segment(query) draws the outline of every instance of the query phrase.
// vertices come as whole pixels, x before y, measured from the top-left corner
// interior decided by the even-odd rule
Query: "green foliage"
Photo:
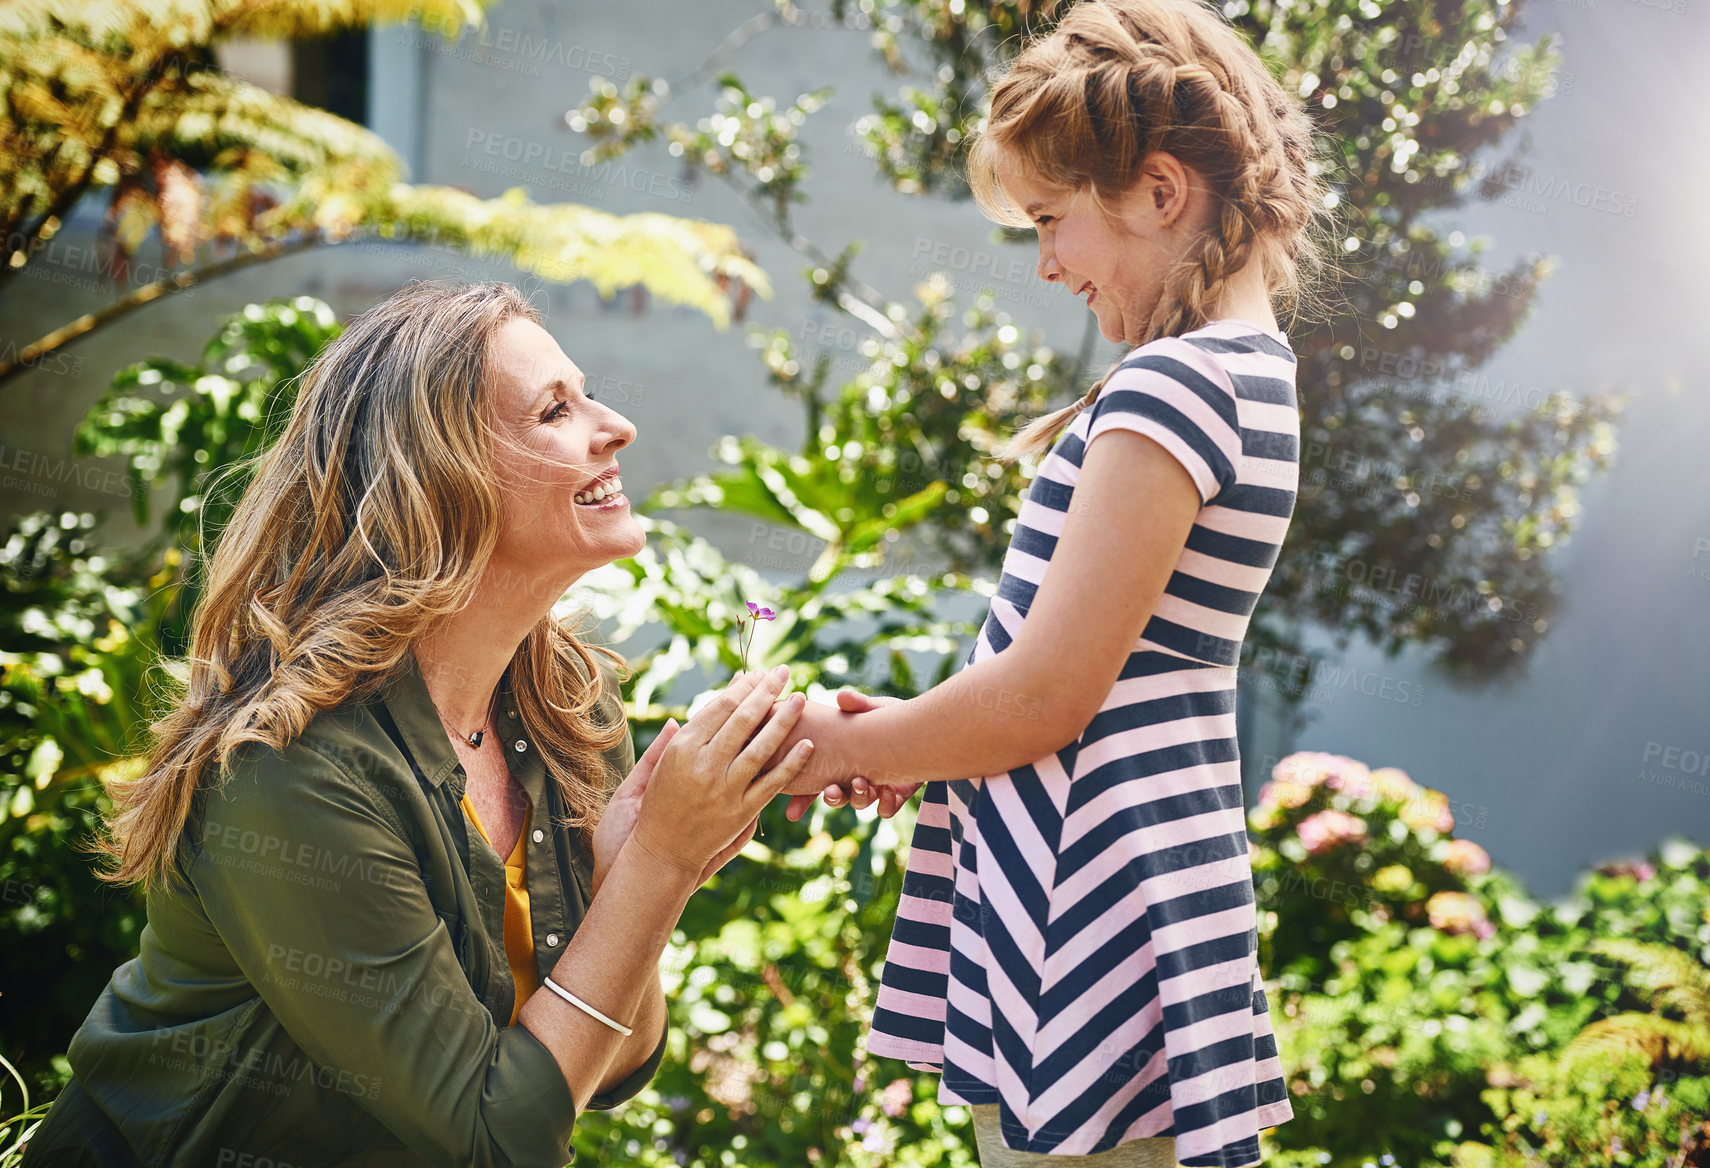
[[[1592,1020],[1564,1043],[1553,1043],[1492,1072],[1484,1099],[1492,1112],[1491,1143],[1468,1146],[1456,1163],[1467,1168],[1563,1168],[1592,1163],[1677,1167],[1710,1163],[1710,852],[1670,840],[1653,859],[1605,866],[1583,879],[1573,898],[1551,911],[1539,930],[1544,939],[1595,965]]]
[[[31,1104],[29,1089],[24,1077],[4,1056],[0,1054],[0,1066],[6,1073],[6,1079],[0,1079],[0,1168],[14,1168],[21,1160],[22,1151],[35,1127],[45,1115],[52,1102],[52,1098]],[[7,1097],[12,1083],[18,1086],[20,1102],[15,1108]],[[66,1060],[61,1056],[54,1061],[62,1065]]]
[[[135,954],[145,919],[142,897],[98,881],[85,848],[107,803],[99,779],[124,769],[151,714],[148,675],[157,658],[155,632],[174,599],[176,576],[170,565],[150,576],[144,563],[93,546],[93,515],[28,515],[7,532],[0,553],[0,685],[0,938],[0,985],[6,987],[0,1045],[21,1055],[20,1068],[36,1085],[57,1087],[60,1077],[52,1062],[116,965]]]
[[[1680,842],[1667,843],[1656,860],[1616,866],[1588,875],[1572,899],[1542,907],[1470,841],[1453,839],[1454,818],[1446,798],[1394,768],[1372,769],[1345,757],[1307,752],[1282,759],[1249,818],[1260,912],[1261,964],[1276,981],[1272,1007],[1296,1118],[1271,1132],[1279,1163],[1354,1168],[1373,1163],[1466,1168],[1558,1168],[1623,1164],[1678,1168],[1710,1153],[1703,1101],[1710,1084],[1705,1025],[1710,998],[1710,854]]]
[[[247,480],[250,461],[278,437],[294,401],[294,381],[319,349],[343,330],[328,306],[310,296],[250,305],[225,319],[195,365],[151,357],[121,370],[76,430],[74,453],[84,456],[123,457],[129,471],[135,519],[147,529],[154,490],[167,486],[172,506],[157,535],[161,541],[190,550],[200,549],[203,529],[222,530]],[[222,476],[236,476],[230,488],[220,492],[217,483]]]

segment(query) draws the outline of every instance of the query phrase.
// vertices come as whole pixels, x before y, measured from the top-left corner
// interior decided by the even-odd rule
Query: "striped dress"
[[[1293,1118],[1257,961],[1256,916],[1236,736],[1236,679],[1241,642],[1286,533],[1298,482],[1296,359],[1285,338],[1242,321],[1223,320],[1135,348],[1045,457],[1024,499],[991,608],[965,666],[1004,651],[1024,621],[1064,525],[1087,444],[1106,431],[1125,428],[1152,438],[1187,468],[1204,502],[1162,598],[1100,710],[1077,739],[1056,753],[1006,773],[926,785],[866,1048],[942,1075],[938,1097],[944,1103],[999,1104],[1005,1146],[1038,1154],[1089,1154],[1144,1137],[1174,1137],[1176,1157],[1189,1168],[1249,1166],[1259,1160],[1258,1132]]]

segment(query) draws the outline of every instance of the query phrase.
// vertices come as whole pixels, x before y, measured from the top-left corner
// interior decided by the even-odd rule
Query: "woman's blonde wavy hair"
[[[111,862],[100,878],[116,884],[150,883],[167,875],[200,783],[224,777],[233,752],[248,742],[283,750],[319,712],[375,695],[398,671],[429,624],[469,603],[499,537],[501,497],[496,459],[505,443],[492,423],[487,378],[489,342],[500,326],[514,318],[540,320],[532,304],[510,284],[414,284],[356,318],[309,364],[283,435],[265,452],[208,564],[206,586],[193,615],[189,652],[176,671],[180,690],[173,709],[157,723],[145,774],[107,784],[115,806],[95,849]],[[553,764],[550,771],[572,813],[569,826],[590,831],[611,788],[601,753],[621,741],[625,722],[601,717],[598,654],[625,668],[620,655],[579,641],[577,632],[549,613],[526,635],[508,670],[519,718]]]
[[[1102,213],[1115,220],[1111,205],[1139,179],[1143,161],[1155,151],[1166,151],[1204,177],[1219,201],[1220,215],[1165,277],[1164,290],[1140,343],[1200,328],[1226,281],[1252,263],[1260,263],[1275,306],[1293,312],[1328,263],[1331,216],[1309,116],[1220,12],[1199,0],[1084,0],[1071,6],[1052,30],[1029,41],[993,88],[987,120],[969,136],[969,183],[986,216],[1009,227],[1035,226],[1004,189],[998,176],[1005,157],[1017,158],[1047,183],[1088,190]],[[1042,452],[1102,388],[1114,365],[1076,403],[1034,421],[1001,446],[1000,459]]]

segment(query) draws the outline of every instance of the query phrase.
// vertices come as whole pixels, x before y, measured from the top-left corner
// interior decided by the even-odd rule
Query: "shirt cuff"
[[[501,1029],[493,1070],[488,1074],[484,1089],[483,1110],[493,1142],[501,1148],[508,1164],[569,1164],[574,1156],[572,1139],[577,1113],[573,1096],[554,1055],[529,1028],[518,1025]]]
[[[661,1038],[650,1056],[634,1071],[606,1092],[592,1096],[587,1105],[589,1109],[608,1110],[630,1099],[651,1081],[661,1065],[669,1032],[668,1020],[662,1030]]]

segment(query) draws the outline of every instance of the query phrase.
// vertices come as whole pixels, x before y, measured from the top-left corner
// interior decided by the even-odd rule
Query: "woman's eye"
[[[568,409],[568,404],[564,401],[558,401],[547,412],[543,420],[548,421],[552,421],[564,415]]]
[[[1054,216],[1041,216],[1036,219],[1036,224],[1041,227],[1050,222],[1054,221]]]

